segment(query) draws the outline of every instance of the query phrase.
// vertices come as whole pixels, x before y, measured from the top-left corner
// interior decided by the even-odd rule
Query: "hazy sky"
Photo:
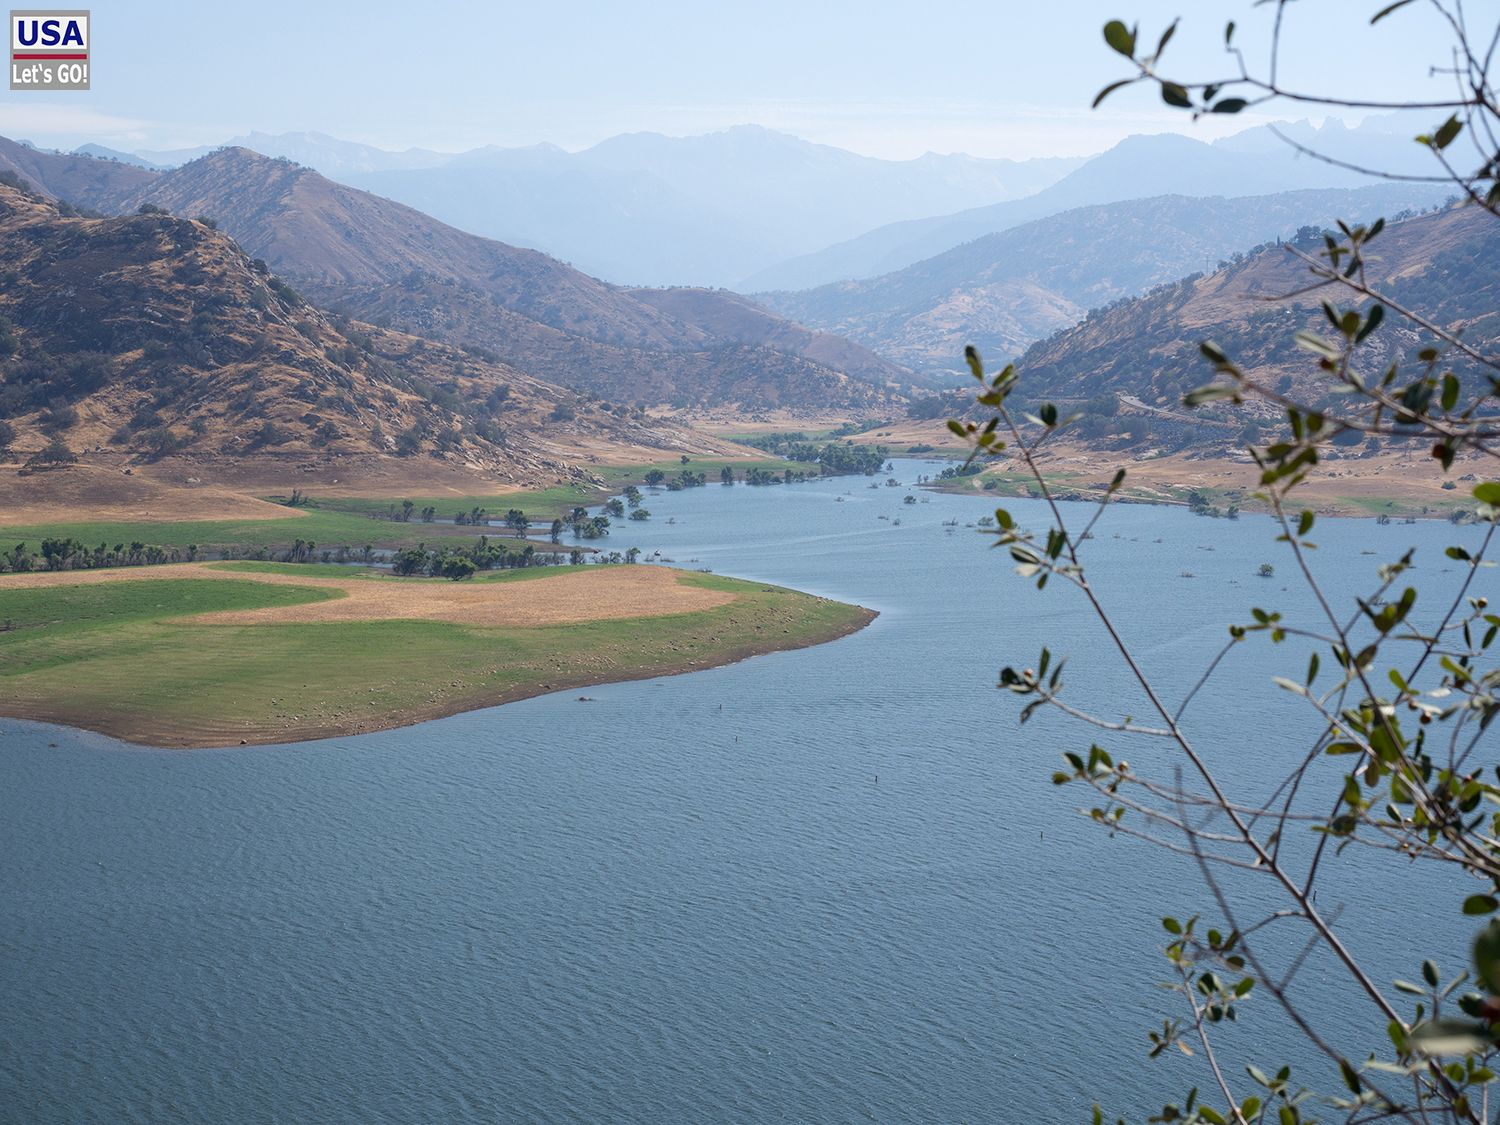
[[[887,0],[645,0],[395,4],[372,0],[233,3],[93,0],[92,92],[46,94],[0,90],[0,133],[66,149],[89,140],[130,149],[212,144],[249,131],[315,130],[384,147],[455,149],[548,141],[577,149],[619,132],[649,130],[686,135],[749,121],[873,155],[901,158],[932,151],[1018,157],[1097,152],[1129,133],[1179,129],[1207,139],[1269,118],[1192,123],[1143,89],[1124,92],[1101,112],[1087,109],[1099,87],[1127,71],[1102,42],[1099,29],[1110,16],[1139,22],[1150,40],[1178,13],[1187,17],[1167,56],[1188,64],[1189,77],[1216,77],[1229,66],[1221,47],[1224,22],[1236,18],[1244,45],[1264,44],[1271,9],[1243,0],[928,0],[916,4]],[[1423,0],[1372,30],[1364,25],[1383,0],[1296,0],[1290,5],[1283,77],[1317,90],[1346,90],[1352,82],[1378,97],[1441,96],[1448,80],[1428,76],[1428,66],[1446,62],[1448,48]],[[1464,0],[1471,26],[1496,26],[1500,0]],[[1352,45],[1343,59],[1329,43]]]

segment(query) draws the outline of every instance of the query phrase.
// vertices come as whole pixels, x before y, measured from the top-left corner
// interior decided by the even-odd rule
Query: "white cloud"
[[[73,106],[55,103],[21,104],[13,101],[0,105],[0,134],[15,138],[24,138],[39,143],[57,144],[58,140],[116,142],[134,142],[144,139],[155,126],[154,122],[103,113],[84,106]]]

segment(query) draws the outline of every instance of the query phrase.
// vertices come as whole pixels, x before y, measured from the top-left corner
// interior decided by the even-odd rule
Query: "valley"
[[[1143,0],[1121,13],[999,4],[515,5],[133,4],[125,11],[10,13],[14,86],[0,111],[0,992],[0,1123],[948,1122],[1463,1122],[1493,1117],[1500,1058],[1499,800],[1496,534],[1500,524],[1500,19],[1460,0],[1350,4]]]

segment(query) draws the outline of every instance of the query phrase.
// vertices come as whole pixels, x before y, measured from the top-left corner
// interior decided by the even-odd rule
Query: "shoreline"
[[[863,606],[850,606],[857,612],[846,625],[783,645],[744,646],[723,652],[722,656],[611,676],[559,676],[554,682],[500,692],[494,698],[470,704],[438,705],[428,709],[392,713],[390,723],[295,727],[276,732],[250,732],[205,740],[190,736],[150,735],[125,725],[106,722],[70,722],[0,704],[0,719],[14,720],[104,736],[132,749],[152,750],[170,753],[286,745],[302,745],[339,738],[358,737],[416,726],[426,722],[492,708],[552,693],[680,675],[731,666],[759,656],[795,651],[843,639],[865,629],[881,615]]]
[[[1167,463],[1164,472],[1152,472],[1153,461],[1109,463],[1090,474],[1048,465],[1042,471],[1055,500],[1095,504],[1107,494],[1104,486],[1093,482],[1121,467],[1127,470],[1126,482],[1111,503],[1192,509],[1187,496],[1197,490],[1222,517],[1232,504],[1244,515],[1271,515],[1271,506],[1254,496],[1260,489],[1259,482],[1236,484],[1193,478],[1182,463]],[[1478,505],[1470,494],[1477,475],[1449,489],[1392,488],[1365,492],[1364,486],[1379,473],[1349,481],[1355,488],[1333,483],[1334,477],[1312,478],[1293,494],[1294,509],[1308,508],[1321,518],[1377,520],[1384,517],[1393,522],[1450,519],[1454,509],[1471,511]],[[932,479],[916,487],[949,495],[988,497],[1003,499],[1041,499],[1031,491],[1036,486],[1029,475],[1007,463],[1003,469],[991,465],[977,475],[945,480]],[[1228,477],[1225,467],[1242,467],[1236,462],[1207,462],[1207,466]],[[995,487],[985,488],[984,484],[993,481]]]
[[[0,702],[0,717],[95,733],[133,748],[174,751],[307,743],[372,734],[557,692],[676,675],[728,666],[760,655],[808,648],[838,640],[864,629],[880,615],[876,610],[786,588],[713,576],[744,588],[731,602],[712,609],[636,617],[628,622],[656,653],[627,636],[612,652],[586,630],[609,621],[514,630],[471,629],[486,653],[505,652],[448,668],[385,708],[361,698],[389,673],[375,667],[322,699],[292,697],[290,706],[259,708],[238,719],[213,719],[212,700],[204,700],[210,714],[173,716],[161,711],[149,715],[127,704],[114,711],[103,698],[91,702],[57,690],[29,700],[21,689]],[[561,657],[516,651],[517,638],[536,639],[554,628],[581,628],[586,632],[561,643]],[[287,687],[249,680],[237,689],[247,698],[286,692]],[[486,685],[484,663],[506,660],[500,682]],[[339,625],[288,626],[329,630],[324,636],[338,652]],[[194,631],[237,627],[194,625],[177,616],[169,624]],[[142,567],[125,579],[150,577],[149,572],[176,568]],[[67,590],[61,572],[46,585]],[[273,630],[280,626],[252,624],[238,629]],[[161,688],[148,680],[135,682],[136,689]],[[419,628],[445,628],[441,623],[415,621]],[[376,621],[366,624],[400,626],[399,622]],[[231,645],[242,640],[242,635],[224,637]],[[691,582],[692,572],[673,571]]]

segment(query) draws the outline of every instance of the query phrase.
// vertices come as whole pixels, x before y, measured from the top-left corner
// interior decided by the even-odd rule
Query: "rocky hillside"
[[[1191,277],[1090,314],[1082,323],[1031,347],[1019,361],[1028,400],[1051,398],[1073,402],[1120,401],[1126,409],[1177,410],[1185,392],[1208,381],[1212,374],[1198,352],[1199,343],[1210,339],[1257,379],[1293,389],[1305,401],[1318,404],[1329,392],[1310,356],[1291,342],[1294,332],[1305,328],[1327,335],[1330,329],[1319,305],[1325,297],[1346,308],[1355,302],[1333,289],[1285,298],[1310,282],[1306,265],[1281,247],[1269,247],[1215,273]],[[1500,221],[1476,208],[1458,206],[1391,224],[1370,246],[1366,269],[1372,285],[1437,323],[1462,329],[1466,342],[1489,354],[1500,354]],[[1362,352],[1363,371],[1376,378],[1394,359],[1409,364],[1425,338],[1400,318],[1390,315]],[[1321,239],[1306,240],[1310,253],[1322,248]]]
[[[68,217],[42,195],[0,183],[0,444],[33,464],[94,451],[154,459],[173,456],[246,457],[267,454],[426,456],[518,481],[547,481],[578,474],[570,462],[590,449],[624,444],[688,451],[705,443],[677,427],[539,381],[485,356],[323,313],[224,235],[203,223],[156,213],[110,218]]]
[[[963,370],[963,347],[972,343],[994,359],[1019,355],[1027,346],[1079,321],[1088,310],[1214,266],[1240,252],[1273,239],[1292,237],[1301,226],[1340,218],[1359,223],[1421,205],[1431,197],[1431,188],[1387,185],[1354,190],[1325,189],[1240,198],[1165,196],[1073,210],[975,240],[901,270],[871,280],[841,282],[806,291],[771,293],[758,298],[785,316],[855,340],[927,377],[948,381]]]
[[[90,155],[47,153],[0,136],[0,171],[8,171],[26,182],[33,191],[49,199],[94,206],[99,202],[129,193],[154,181],[156,173],[137,165]]]
[[[110,213],[128,213],[148,204],[185,217],[207,217],[316,302],[357,317],[460,346],[480,348],[537,377],[621,401],[682,406],[739,404],[754,408],[804,406],[873,412],[892,400],[884,377],[877,386],[796,349],[800,338],[788,328],[781,347],[737,339],[667,312],[621,288],[602,283],[543,254],[469,235],[410,208],[328,180],[306,168],[241,149],[224,149],[163,174],[81,157],[52,158],[126,170],[77,193],[72,201]],[[890,372],[892,367],[851,348],[856,368]],[[59,169],[48,167],[43,187],[58,196]],[[14,159],[13,146],[0,150],[0,160]]]
[[[718,339],[744,345],[763,346],[797,355],[877,386],[901,386],[910,380],[911,372],[842,335],[805,326],[749,298],[727,290],[686,287],[629,290],[635,298],[681,320],[701,327]]]

